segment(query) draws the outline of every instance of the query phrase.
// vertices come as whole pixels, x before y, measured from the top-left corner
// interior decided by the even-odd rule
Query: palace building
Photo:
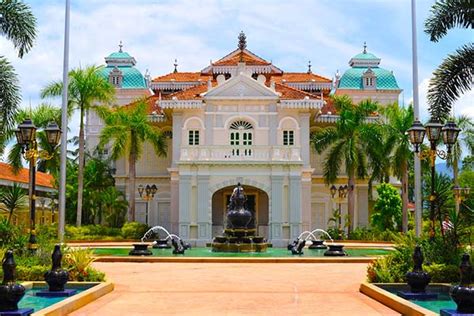
[[[368,52],[365,46],[363,52],[350,59],[350,67],[342,76],[336,75],[335,80],[313,73],[310,63],[305,72],[286,72],[270,62],[248,50],[245,35],[241,32],[237,49],[197,72],[179,72],[176,63],[174,71],[151,80],[135,68],[136,60],[121,49],[108,56],[102,74],[116,87],[119,106],[129,103],[139,97],[147,97],[149,120],[164,132],[168,139],[168,157],[157,157],[151,145],[146,144],[141,158],[137,163],[137,185],[155,184],[159,189],[153,200],[149,201],[140,198],[138,192],[127,192],[128,166],[126,158],[115,162],[116,185],[128,195],[136,194],[136,219],[151,225],[160,225],[188,240],[202,246],[223,230],[226,207],[232,190],[239,181],[248,196],[248,207],[254,214],[259,234],[264,236],[276,246],[282,246],[305,230],[328,227],[328,220],[341,201],[344,214],[347,201],[334,200],[323,178],[323,155],[319,155],[310,147],[310,132],[334,123],[339,117],[329,98],[331,94],[348,94],[356,102],[368,98],[384,104],[397,101],[401,91],[392,72],[379,67],[381,59]],[[355,187],[355,214],[354,227],[368,225],[368,189],[366,181],[358,181]],[[88,149],[93,150],[97,145],[102,123],[91,111],[87,117],[86,135]],[[336,185],[347,184],[347,178],[342,173]]]

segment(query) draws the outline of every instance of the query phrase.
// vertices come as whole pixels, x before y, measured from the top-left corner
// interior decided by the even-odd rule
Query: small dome
[[[118,52],[114,52],[110,54],[107,58],[122,59],[126,59],[133,58],[128,54],[130,53],[124,52],[120,52],[120,51]]]
[[[363,90],[363,80],[362,80],[364,73],[368,71],[368,68],[364,67],[354,67],[347,70],[342,76],[338,84],[338,89],[354,89]],[[395,77],[391,71],[379,67],[375,67],[370,69],[375,75],[376,79],[376,89],[385,90],[398,90],[400,89],[395,78]]]
[[[371,53],[366,52],[364,53],[360,53],[352,57],[352,59],[379,59],[378,57]]]

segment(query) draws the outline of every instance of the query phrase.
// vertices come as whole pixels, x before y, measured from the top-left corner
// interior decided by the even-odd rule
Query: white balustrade
[[[301,148],[292,146],[224,146],[226,145],[217,146],[187,146],[181,148],[180,162],[240,162],[238,161],[249,162],[255,161],[260,162],[301,162]]]

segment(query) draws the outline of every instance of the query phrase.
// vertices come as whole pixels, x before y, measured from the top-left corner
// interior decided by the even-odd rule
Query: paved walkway
[[[105,272],[110,280],[115,283],[115,290],[111,293],[75,312],[71,315],[207,315],[351,315],[399,315],[383,305],[358,292],[360,284],[365,278],[367,264],[302,264],[268,263],[264,264],[204,263],[94,263],[95,267]]]

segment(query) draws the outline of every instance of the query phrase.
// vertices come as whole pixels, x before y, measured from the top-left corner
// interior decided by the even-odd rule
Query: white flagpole
[[[58,234],[61,244],[64,240],[65,224],[65,202],[66,197],[65,193],[66,187],[66,174],[67,152],[67,124],[68,118],[67,114],[68,100],[68,79],[69,57],[69,33],[70,11],[70,0],[66,0],[65,15],[64,49],[63,70],[63,83],[62,106],[61,124],[62,132],[61,142],[60,169],[59,199],[59,215]]]
[[[414,113],[415,119],[419,119],[420,115],[419,106],[418,79],[417,51],[416,21],[416,0],[411,0],[412,26],[412,68],[413,93]],[[416,236],[420,236],[422,231],[422,209],[421,186],[421,165],[420,160],[417,154],[414,154],[414,175],[415,181],[414,185],[415,205],[415,226]]]

